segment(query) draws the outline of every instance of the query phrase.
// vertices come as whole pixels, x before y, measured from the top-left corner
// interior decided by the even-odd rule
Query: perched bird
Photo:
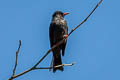
[[[67,37],[68,33],[68,28],[66,20],[64,18],[65,14],[66,15],[70,13],[64,13],[60,11],[56,11],[53,15],[52,17],[52,21],[49,28],[49,34],[51,49],[53,46],[54,45],[63,39],[65,38],[63,37]],[[62,63],[61,56],[61,52],[62,50],[62,55],[63,57],[65,53],[65,49],[67,41],[67,40],[59,46],[55,48],[52,50],[53,54],[53,60],[52,65],[55,66],[63,64]],[[59,67],[57,68],[53,68],[53,72],[56,72],[56,70],[60,70],[63,71],[64,70],[63,67]]]

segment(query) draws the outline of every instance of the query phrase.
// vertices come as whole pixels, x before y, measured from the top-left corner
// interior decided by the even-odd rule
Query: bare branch
[[[16,52],[16,58],[15,65],[13,71],[13,75],[14,77],[15,73],[17,65],[18,59],[18,54],[20,50],[21,46],[21,40],[19,40],[19,46],[17,51]]]
[[[68,35],[72,35],[70,34],[77,29],[79,27],[85,22],[88,20],[88,19],[96,9],[100,4],[103,0],[100,0],[99,2],[95,7],[84,20],[78,25],[73,29],[71,31]]]
[[[64,43],[62,42],[66,39],[62,40],[51,48],[51,49],[47,51],[47,52],[35,65],[31,68],[17,75],[12,76],[9,80],[11,80],[25,74],[33,70],[37,67],[38,63],[39,65],[41,61],[51,52],[54,48],[58,46],[62,43]]]
[[[72,66],[76,63],[71,63],[73,64],[63,64],[55,66],[51,67],[53,66],[47,67],[37,67],[34,69],[51,69],[60,67],[67,66]]]
[[[18,60],[18,56],[21,46],[21,40],[19,40],[19,46],[16,52],[16,56],[15,65],[13,71],[13,73],[10,80],[12,80],[12,78],[15,74],[16,69]]]
[[[31,68],[25,71],[20,73],[20,74],[12,76],[10,79],[7,80],[11,80],[16,78],[29,72],[33,70],[33,68]]]
[[[52,67],[37,67],[31,68],[19,74],[12,77],[13,78],[8,80],[11,80],[25,74],[28,72],[33,71],[31,70],[43,69],[51,69],[63,66],[71,66],[75,64],[76,63],[71,63],[73,64],[63,64]]]
[[[36,63],[33,67],[17,75],[15,75],[15,72],[17,64],[17,59],[20,48],[20,47],[18,49],[16,53],[16,61],[15,66],[13,72],[13,74],[11,78],[8,79],[11,80],[25,74],[33,70],[38,69],[50,69],[63,66],[72,66],[73,64],[74,63],[70,64],[64,64],[52,67],[48,67],[44,68],[46,67],[41,67],[37,68],[37,67],[41,62],[41,60],[42,62],[44,58],[55,48],[62,44],[66,39],[65,38],[59,42],[52,47],[52,48],[48,50],[46,54]],[[88,20],[88,19],[96,9],[100,4],[103,0],[100,0],[99,2],[95,7],[85,19],[78,25],[73,29],[71,31],[68,35],[69,36],[79,27],[85,22]],[[21,41],[18,42],[20,42],[19,46],[22,46],[21,45]]]

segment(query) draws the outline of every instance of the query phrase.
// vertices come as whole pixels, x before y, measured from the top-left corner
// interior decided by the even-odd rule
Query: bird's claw
[[[67,41],[68,36],[69,35],[64,35],[64,37]]]

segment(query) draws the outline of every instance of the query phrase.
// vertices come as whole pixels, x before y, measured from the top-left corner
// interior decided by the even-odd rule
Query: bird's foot
[[[64,35],[64,37],[67,41],[68,36],[69,35]]]

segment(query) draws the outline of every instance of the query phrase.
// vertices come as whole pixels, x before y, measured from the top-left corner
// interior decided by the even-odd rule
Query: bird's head
[[[70,14],[68,12],[64,13],[60,11],[56,11],[53,15],[53,17],[60,16],[64,17],[65,15]]]

